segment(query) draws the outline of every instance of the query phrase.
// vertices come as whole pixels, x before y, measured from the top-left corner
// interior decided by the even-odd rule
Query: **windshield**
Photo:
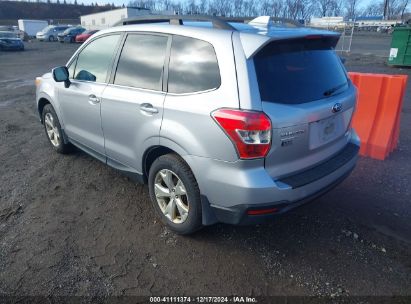
[[[272,42],[261,50],[254,58],[254,62],[259,86],[260,94],[263,101],[267,101],[285,104],[298,104],[323,99],[342,92],[348,88],[348,80],[340,59],[334,51],[330,42],[325,39],[307,39],[298,39]]]
[[[15,34],[11,32],[0,32],[0,38],[17,38],[16,34]]]
[[[65,33],[65,35],[70,33],[72,31],[76,29],[74,28],[67,28],[63,33],[64,35]]]
[[[45,28],[41,30],[41,32],[46,33],[54,28],[54,26],[49,26],[45,27]]]

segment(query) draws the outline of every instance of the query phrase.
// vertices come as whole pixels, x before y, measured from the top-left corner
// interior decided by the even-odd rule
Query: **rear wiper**
[[[328,90],[323,93],[324,96],[328,97],[332,95],[337,91],[343,87],[347,85],[347,83],[343,83],[339,85],[332,88]]]

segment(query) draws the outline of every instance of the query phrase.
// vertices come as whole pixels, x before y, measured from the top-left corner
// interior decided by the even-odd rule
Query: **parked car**
[[[216,17],[178,16],[143,16],[121,21],[123,25],[100,31],[79,48],[65,66],[57,68],[37,79],[36,98],[38,112],[49,142],[57,153],[68,153],[72,144],[105,163],[148,185],[153,207],[161,221],[174,231],[183,234],[191,233],[203,226],[219,222],[234,224],[258,223],[312,200],[331,189],[347,177],[356,164],[360,140],[350,125],[356,102],[356,92],[339,57],[334,50],[339,38],[339,33],[305,28],[284,28],[270,25],[268,17],[248,24],[228,23]],[[171,26],[164,22],[165,18],[170,19]],[[267,19],[265,31],[261,29]]]
[[[98,30],[89,30],[85,31],[81,34],[77,35],[75,41],[78,43],[82,43],[84,42],[90,37],[94,34],[98,32]]]
[[[24,45],[23,41],[20,38],[19,39],[15,33],[7,31],[0,31],[0,50],[3,51],[8,50],[12,50],[23,51],[24,49]]]
[[[57,35],[65,31],[65,30],[70,27],[66,25],[51,25],[46,27],[36,34],[36,38],[40,41],[51,41],[49,42],[57,41]]]
[[[1,26],[0,27],[0,31],[14,32],[12,33],[16,34],[16,36],[24,41],[28,41],[29,40],[29,36],[24,32],[20,30],[19,30],[18,26],[7,25],[3,25]]]
[[[75,41],[76,36],[83,33],[86,29],[81,27],[70,27],[63,32],[59,34],[58,35],[58,41],[62,43],[67,42],[72,43],[76,42]]]

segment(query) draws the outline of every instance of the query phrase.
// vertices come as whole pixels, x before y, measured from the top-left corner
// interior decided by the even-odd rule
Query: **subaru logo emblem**
[[[336,103],[332,108],[332,112],[335,113],[340,112],[342,109],[342,104],[340,103]]]

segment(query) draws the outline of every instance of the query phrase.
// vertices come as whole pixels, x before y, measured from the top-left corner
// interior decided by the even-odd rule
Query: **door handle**
[[[153,107],[153,105],[149,103],[144,103],[140,105],[140,110],[145,112],[147,113],[154,114],[158,113],[158,109]]]
[[[92,94],[90,95],[89,96],[89,101],[94,104],[96,104],[100,102],[100,100],[96,95]]]

